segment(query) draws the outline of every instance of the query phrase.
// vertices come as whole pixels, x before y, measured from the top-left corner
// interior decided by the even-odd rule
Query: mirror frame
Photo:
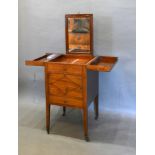
[[[66,42],[66,54],[89,54],[93,55],[93,14],[66,14],[65,17],[65,26]],[[68,24],[68,18],[89,18],[90,20],[90,50],[86,50],[80,51],[80,49],[78,53],[78,51],[74,52],[75,51],[69,52],[69,39]]]

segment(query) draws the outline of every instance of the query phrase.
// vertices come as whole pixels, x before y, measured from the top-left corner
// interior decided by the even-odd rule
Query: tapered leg
[[[83,110],[83,124],[84,132],[85,140],[88,141],[89,141],[88,132],[88,110],[89,109],[85,108]]]
[[[50,105],[48,104],[46,104],[46,129],[48,134],[49,134],[50,128]]]
[[[94,106],[95,116],[95,120],[99,119],[98,118],[98,113],[99,115],[98,108],[98,95],[97,95],[94,100]]]
[[[66,108],[67,107],[63,106],[63,116],[67,115],[66,114]]]

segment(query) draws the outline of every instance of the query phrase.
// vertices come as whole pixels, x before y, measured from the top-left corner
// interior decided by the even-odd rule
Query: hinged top
[[[93,55],[93,14],[68,14],[65,16],[66,28],[66,53],[69,54],[89,54]]]

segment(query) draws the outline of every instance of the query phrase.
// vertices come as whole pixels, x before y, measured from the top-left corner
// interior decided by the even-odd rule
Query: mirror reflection
[[[90,18],[89,18],[83,17],[85,18],[68,18],[68,38],[69,48],[69,52],[73,52],[74,50],[74,52],[85,51],[90,51]]]

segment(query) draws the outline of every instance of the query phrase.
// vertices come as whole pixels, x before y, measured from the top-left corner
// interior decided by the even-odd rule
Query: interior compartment
[[[66,54],[59,54],[53,53],[55,54],[49,53],[46,54],[36,59],[26,61],[26,65],[37,66],[44,66],[45,62],[51,62],[61,64],[72,64],[83,65],[87,65],[87,69],[95,71],[100,71],[107,72],[111,71],[111,70],[117,61],[118,58],[117,57],[107,56],[101,56],[95,57],[91,55],[86,55],[70,54],[64,55]],[[53,58],[49,59],[48,60],[48,56],[54,56]]]
[[[81,56],[77,55],[71,55],[67,54],[69,55],[61,55],[61,56],[56,58],[53,60],[50,61],[53,62],[57,63],[72,64],[78,64],[78,65],[82,64],[86,64],[94,57],[92,56],[83,56],[79,55]]]
[[[107,72],[111,71],[113,67],[117,61],[118,59],[117,57],[107,56],[100,56],[96,57],[88,63],[87,68],[87,69],[95,71],[100,71]]]

